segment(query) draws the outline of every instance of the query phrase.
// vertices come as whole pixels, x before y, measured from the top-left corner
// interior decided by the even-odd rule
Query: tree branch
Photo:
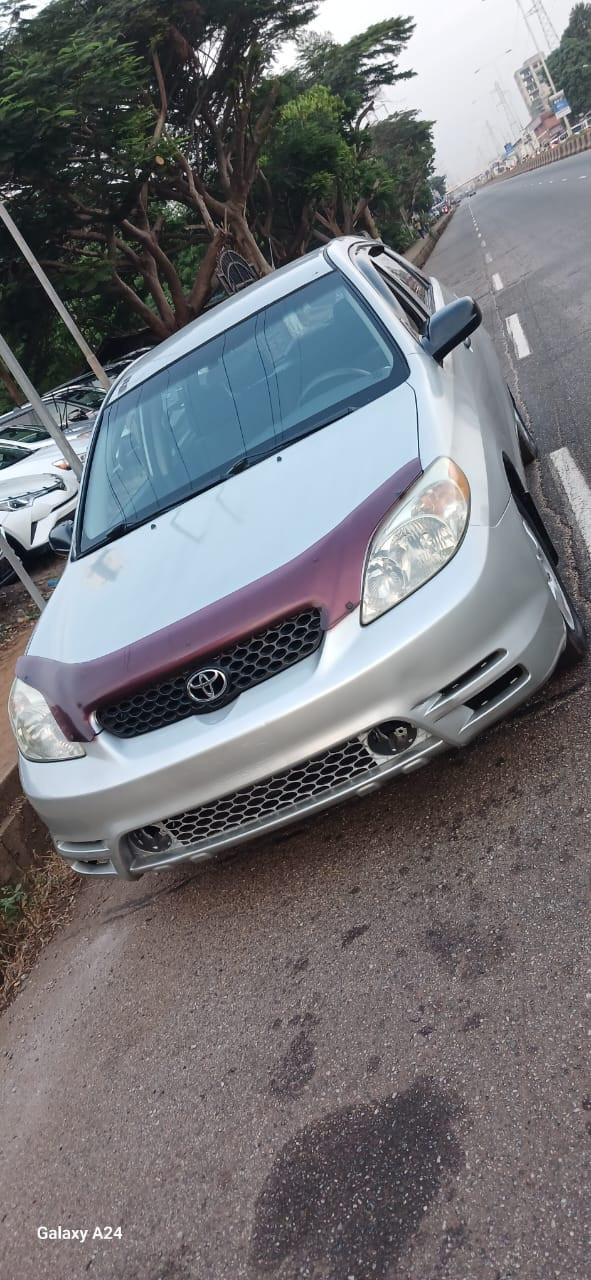
[[[152,57],[160,98],[161,105],[153,135],[153,140],[156,141],[160,138],[166,121],[168,106],[167,94],[159,56],[156,49],[152,48]]]

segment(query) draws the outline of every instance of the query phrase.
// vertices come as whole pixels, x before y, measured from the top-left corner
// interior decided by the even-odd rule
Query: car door
[[[499,360],[488,332],[482,326],[446,358],[444,365],[453,376],[453,386],[447,386],[457,413],[468,410],[478,421],[485,451],[498,457],[507,456],[525,483],[525,478],[517,437],[513,408]],[[435,280],[430,280],[403,259],[386,249],[375,260],[377,267],[418,327],[424,328],[433,312],[454,299],[456,295]],[[502,481],[502,496],[504,500],[506,489]]]

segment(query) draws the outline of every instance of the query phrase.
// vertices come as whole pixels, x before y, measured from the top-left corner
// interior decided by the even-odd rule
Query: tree
[[[343,44],[338,44],[329,34],[305,33],[298,40],[298,58],[296,72],[306,88],[320,83],[343,100],[351,118],[374,102],[381,89],[414,76],[414,71],[399,71],[399,61],[416,27],[411,18],[390,18],[369,27]]]
[[[562,37],[568,39],[583,40],[587,38],[591,35],[591,3],[577,3],[572,10],[568,22]]]
[[[447,180],[445,175],[435,175],[430,178],[430,183],[432,190],[438,192],[441,197],[445,196]]]
[[[396,187],[396,200],[392,203],[390,224],[388,234],[393,241],[400,236],[400,222],[408,229],[413,216],[427,213],[433,202],[431,173],[433,169],[435,152],[431,122],[419,119],[415,110],[395,113],[372,128],[372,145],[375,152],[382,159],[393,176]]]
[[[568,24],[562,36],[559,47],[548,57],[548,66],[557,88],[563,89],[567,97],[575,118],[583,115],[591,109],[591,3],[579,3],[572,10]]]
[[[158,339],[167,336],[199,313],[211,293],[219,249],[229,241],[264,275],[270,268],[247,222],[246,205],[278,98],[279,84],[271,81],[263,101],[255,97],[259,79],[280,44],[314,16],[317,0],[150,0],[114,0],[106,7],[98,0],[54,0],[31,19],[18,21],[0,53],[0,179],[20,216],[28,202],[42,207],[55,232],[46,251],[62,267],[79,263],[99,279],[107,268],[111,286]],[[188,289],[175,267],[176,254],[192,246],[206,251],[194,253],[196,273]]]
[[[371,26],[344,44],[338,44],[331,36],[305,33],[298,40],[298,62],[285,79],[284,100],[260,161],[260,180],[255,190],[258,212],[257,226],[262,237],[269,240],[276,262],[307,251],[312,241],[360,230],[377,236],[375,214],[385,209],[393,191],[392,177],[383,161],[373,152],[368,119],[380,90],[414,74],[399,71],[399,58],[415,27],[410,19],[394,18]]]

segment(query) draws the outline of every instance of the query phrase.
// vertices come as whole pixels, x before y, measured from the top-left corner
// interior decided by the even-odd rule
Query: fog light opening
[[[153,824],[129,833],[128,839],[138,850],[144,853],[155,854],[164,853],[171,848],[173,841],[168,831],[162,826]]]
[[[411,723],[400,720],[386,721],[375,727],[368,734],[367,743],[370,750],[377,755],[390,756],[401,754],[409,749],[417,739],[417,729]]]

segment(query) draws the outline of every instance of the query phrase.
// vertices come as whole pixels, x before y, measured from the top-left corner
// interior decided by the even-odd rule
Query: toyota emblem
[[[186,687],[188,696],[192,702],[201,707],[210,706],[221,700],[228,690],[228,678],[224,672],[217,668],[205,668],[196,672],[188,679]]]

